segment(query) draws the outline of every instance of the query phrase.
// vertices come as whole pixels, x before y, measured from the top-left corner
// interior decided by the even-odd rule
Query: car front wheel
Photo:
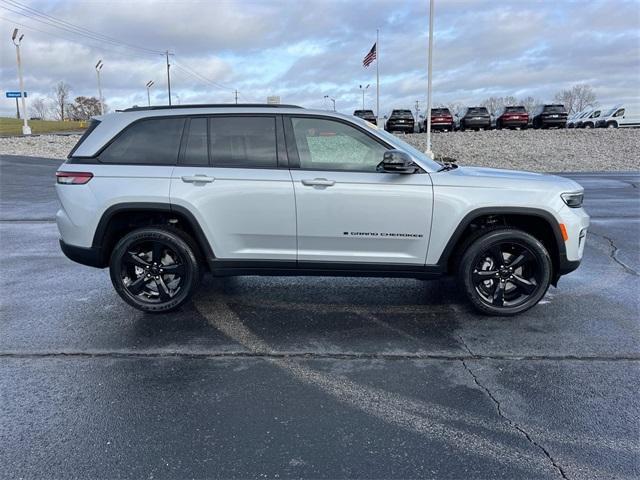
[[[471,242],[460,261],[458,273],[459,279],[471,304],[480,312],[488,315],[509,316],[523,312],[536,305],[544,296],[550,284],[552,276],[552,263],[548,252],[542,243],[531,235],[521,230],[506,228],[501,228],[481,234]]]
[[[143,228],[127,233],[115,246],[110,259],[110,276],[116,292],[130,305],[142,311],[158,313],[174,310],[187,301],[196,288],[200,280],[201,272],[194,243],[186,234],[163,228]]]

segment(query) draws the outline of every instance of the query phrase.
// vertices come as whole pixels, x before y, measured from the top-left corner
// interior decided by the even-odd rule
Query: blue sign
[[[9,91],[5,92],[7,98],[21,98],[21,95],[20,91]],[[25,99],[27,96],[27,92],[24,92],[23,91]]]

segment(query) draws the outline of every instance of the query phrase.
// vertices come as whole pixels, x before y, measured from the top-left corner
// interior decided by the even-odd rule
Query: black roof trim
[[[262,104],[258,103],[238,104],[202,104],[170,105],[152,106],[143,107],[137,106],[132,107],[122,110],[115,110],[119,112],[144,111],[155,110],[182,109],[199,108],[255,108],[259,107],[264,108],[304,108],[297,105],[281,104]]]

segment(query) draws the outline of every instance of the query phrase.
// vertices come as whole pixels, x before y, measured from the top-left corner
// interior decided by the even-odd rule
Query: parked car
[[[562,128],[566,128],[566,124],[568,115],[564,105],[560,104],[546,104],[544,105],[538,105],[534,110],[532,114],[532,126],[535,128],[541,128],[543,129],[551,127]]]
[[[454,130],[455,125],[454,118],[449,109],[445,107],[440,107],[436,108],[431,108],[431,129],[434,130],[450,131]],[[427,119],[425,118],[422,124],[421,132],[422,131],[426,132],[427,128]]]
[[[569,116],[568,116],[567,120],[566,127],[570,129],[575,127],[578,120],[584,116],[588,113],[588,110],[581,110],[583,111],[575,112]]]
[[[394,132],[398,131],[406,133],[414,133],[415,123],[414,118],[411,110],[407,109],[394,109],[389,115],[385,124],[385,130],[389,132]]]
[[[477,130],[484,129],[491,129],[491,117],[488,111],[485,107],[467,107],[462,110],[457,121],[457,128],[462,131],[469,129],[473,129]]]
[[[166,312],[180,307],[193,295],[204,271],[217,276],[252,275],[308,275],[434,278],[456,273],[465,296],[479,312],[494,315],[514,315],[535,306],[560,277],[578,268],[583,255],[590,218],[582,208],[584,190],[576,181],[557,176],[442,164],[389,133],[355,117],[319,110],[312,111],[289,105],[226,105],[140,107],[96,117],[56,173],[56,192],[62,206],[56,216],[62,250],[68,258],[82,264],[109,269],[113,287],[125,302],[144,312]]]
[[[519,128],[526,129],[529,121],[529,116],[524,106],[507,106],[499,108],[495,115],[495,126],[497,129],[508,128]]]
[[[602,112],[601,107],[596,109],[590,109],[587,115],[580,119],[576,128],[595,128],[595,125]]]
[[[596,123],[596,127],[601,128],[609,128],[640,127],[640,108],[636,105],[631,105],[619,104],[612,108],[601,116]]]
[[[377,119],[373,111],[371,110],[355,110],[353,114],[355,116],[359,118],[361,118],[375,125],[377,125]]]

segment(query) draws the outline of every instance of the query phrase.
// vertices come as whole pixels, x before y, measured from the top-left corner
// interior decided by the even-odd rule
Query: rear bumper
[[[503,127],[524,127],[528,125],[528,120],[520,120],[522,119],[514,120],[506,119],[501,119],[500,122]]]
[[[488,117],[487,119],[476,120],[472,119],[464,119],[463,124],[465,128],[491,128],[491,121]]]
[[[102,249],[98,247],[81,247],[68,244],[61,239],[59,241],[61,249],[65,256],[74,262],[93,267],[100,268],[104,268],[107,266],[103,258]]]
[[[566,126],[567,121],[566,118],[544,118],[544,117],[540,119],[540,121],[541,125],[546,126],[553,126],[562,127]],[[580,128],[580,126],[578,125],[574,125],[575,128]]]
[[[405,123],[401,124],[395,123],[390,123],[392,124],[387,123],[386,130],[390,131],[396,131],[413,132],[414,130],[414,125],[413,123],[409,124]]]

